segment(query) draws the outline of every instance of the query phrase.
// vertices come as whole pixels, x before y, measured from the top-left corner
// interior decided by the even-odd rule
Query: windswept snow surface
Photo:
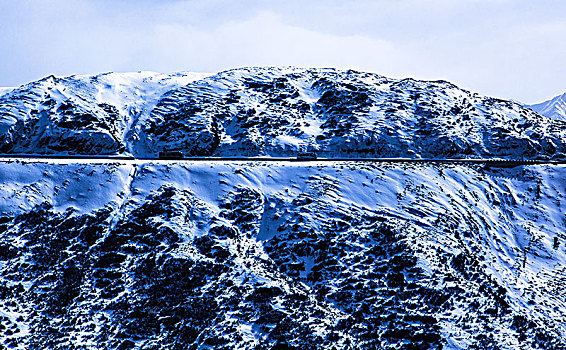
[[[558,166],[522,166],[511,169],[487,168],[483,166],[306,162],[308,163],[127,161],[105,164],[37,162],[1,162],[0,217],[1,325],[14,331],[0,335],[0,341],[23,348],[85,346],[91,348],[174,348],[180,346],[185,348],[270,349],[275,345],[313,349],[344,348],[399,348],[410,344],[421,348],[482,349],[498,346],[503,349],[564,349],[566,334],[564,282],[566,269],[564,203],[566,168]]]

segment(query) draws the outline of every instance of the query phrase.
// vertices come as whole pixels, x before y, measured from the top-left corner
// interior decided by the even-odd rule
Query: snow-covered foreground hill
[[[455,165],[373,164],[349,162],[321,163],[127,161],[104,164],[11,161],[0,163],[0,343],[18,348],[158,349],[564,349],[566,345],[565,293],[566,267],[564,200],[566,169],[560,166],[524,166],[508,169]]]
[[[566,122],[542,116],[516,103],[483,96],[459,88],[445,81],[421,81],[410,79],[390,79],[376,74],[331,69],[267,68],[243,68],[210,75],[189,73],[163,74],[152,73],[104,74],[93,76],[50,77],[16,88],[0,96],[0,153],[53,154],[129,154],[139,157],[156,157],[162,150],[178,150],[189,156],[293,156],[302,148],[311,148],[326,156],[366,157],[477,158],[496,157],[520,159],[564,159],[565,149]]]

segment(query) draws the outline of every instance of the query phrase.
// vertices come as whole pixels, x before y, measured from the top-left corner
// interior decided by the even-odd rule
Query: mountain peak
[[[566,121],[566,92],[553,98],[547,101],[536,104],[526,106],[536,112],[549,118],[557,120]]]

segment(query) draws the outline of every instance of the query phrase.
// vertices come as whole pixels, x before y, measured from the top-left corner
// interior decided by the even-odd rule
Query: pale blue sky
[[[14,86],[49,75],[93,74],[109,71],[129,71],[148,70],[164,72],[183,70],[210,72],[249,65],[293,65],[305,67],[333,67],[366,70],[392,77],[408,77],[449,80],[464,88],[493,96],[516,99],[528,103],[541,101],[566,91],[566,1],[551,0],[329,0],[325,1],[291,0],[278,1],[174,0],[159,1],[139,0],[0,0],[0,86]]]

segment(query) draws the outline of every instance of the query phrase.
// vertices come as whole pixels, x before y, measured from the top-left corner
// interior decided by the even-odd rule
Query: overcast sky
[[[391,77],[411,77],[431,80],[442,79],[451,81],[464,88],[488,95],[519,100],[528,103],[542,101],[566,91],[566,1],[558,0],[289,0],[280,1],[256,0],[0,0],[0,86],[15,86],[49,75],[91,74],[112,71],[130,71],[147,70],[163,72],[183,71],[214,72],[236,67],[258,65],[292,65],[304,67],[326,67],[349,68],[374,72]]]

